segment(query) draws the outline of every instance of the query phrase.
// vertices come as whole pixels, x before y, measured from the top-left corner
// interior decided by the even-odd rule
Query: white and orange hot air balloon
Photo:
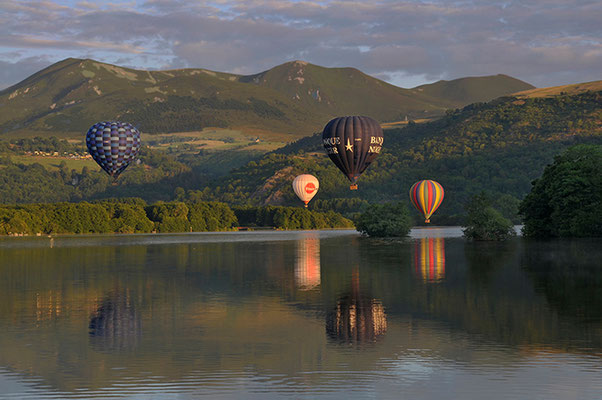
[[[314,197],[317,192],[319,188],[319,182],[317,178],[312,175],[308,174],[303,174],[298,176],[294,179],[292,184],[294,191],[299,198],[303,201],[306,208],[309,201]]]

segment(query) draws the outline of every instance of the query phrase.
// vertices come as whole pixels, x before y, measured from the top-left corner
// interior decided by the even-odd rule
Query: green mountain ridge
[[[449,81],[441,80],[431,84],[419,86],[411,90],[414,92],[419,92],[429,97],[441,99],[445,101],[449,108],[454,108],[456,104],[466,104],[478,102],[486,102],[505,95],[525,90],[524,87],[531,86],[527,83],[503,74],[483,77],[471,77],[461,78]]]
[[[330,119],[338,115],[355,114],[370,115],[382,122],[443,115],[446,109],[461,107],[476,101],[489,100],[521,90],[533,89],[531,85],[510,77],[499,75],[491,77],[465,78],[407,89],[396,87],[351,68],[326,68],[300,61],[288,62],[258,74],[245,76],[193,68],[162,71],[145,71],[121,67],[92,60],[70,58],[57,63],[0,92],[0,135],[16,137],[41,133],[67,137],[79,135],[99,120],[122,119],[131,122],[147,133],[199,131],[207,127],[239,128],[271,131],[290,135],[290,141],[319,130]]]
[[[445,188],[445,199],[431,220],[433,224],[457,224],[462,222],[463,208],[471,196],[482,191],[488,192],[503,213],[517,222],[516,209],[518,203],[531,188],[531,183],[556,156],[573,144],[602,145],[602,90],[552,96],[532,97],[507,96],[485,103],[477,103],[448,112],[441,118],[421,124],[411,123],[402,128],[385,130],[383,152],[361,177],[358,191],[350,191],[348,181],[324,154],[319,133],[304,137],[268,154],[257,156],[254,160],[241,162],[242,167],[229,171],[225,164],[223,174],[211,173],[206,167],[207,155],[188,153],[170,153],[143,147],[140,156],[140,162],[129,166],[116,185],[112,185],[109,177],[93,164],[70,164],[59,158],[41,158],[37,163],[30,154],[34,150],[72,152],[85,152],[82,146],[52,139],[0,140],[0,197],[6,203],[74,201],[130,197],[139,197],[148,202],[174,200],[190,202],[219,200],[234,206],[274,205],[301,205],[292,190],[291,183],[295,176],[302,173],[314,174],[320,181],[320,190],[310,204],[310,208],[320,211],[334,210],[350,216],[369,203],[388,201],[408,201],[408,189],[418,179],[435,179]],[[41,165],[49,160],[56,165]],[[222,158],[231,152],[223,152]]]
[[[541,98],[527,98],[505,97],[486,103],[473,104],[451,112],[435,121],[385,131],[383,152],[359,180],[359,191],[349,191],[347,180],[323,153],[319,134],[299,140],[246,165],[217,180],[202,191],[191,191],[188,196],[201,200],[221,200],[236,204],[271,204],[292,205],[298,203],[290,183],[295,176],[302,173],[314,174],[320,181],[320,191],[311,205],[319,210],[333,209],[343,213],[356,211],[369,202],[377,202],[397,200],[408,201],[408,191],[412,184],[421,179],[435,179],[447,190],[443,204],[432,219],[434,224],[460,223],[469,197],[482,191],[488,192],[505,215],[517,222],[516,208],[520,199],[529,192],[532,180],[538,178],[545,167],[558,154],[571,145],[584,143],[602,145],[602,91]]]

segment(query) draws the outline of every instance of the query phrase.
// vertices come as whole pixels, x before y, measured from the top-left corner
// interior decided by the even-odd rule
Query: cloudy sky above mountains
[[[570,0],[497,1],[493,0],[437,1],[368,1],[223,0],[207,1],[164,0],[100,1],[30,1],[0,0],[0,89],[12,85],[44,67],[68,57],[85,58],[142,69],[166,69],[193,67],[243,74],[256,73],[285,62],[298,59],[329,67],[351,66],[399,86],[408,87],[443,79],[502,73],[524,80],[539,87],[598,80],[602,80],[602,2]]]

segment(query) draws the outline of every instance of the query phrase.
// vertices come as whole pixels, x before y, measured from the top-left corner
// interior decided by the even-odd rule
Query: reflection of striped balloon
[[[415,242],[414,254],[415,268],[416,274],[426,281],[439,281],[445,277],[445,257],[444,238],[423,238]]]
[[[100,122],[92,126],[87,133],[86,138],[86,142],[89,152],[95,161],[112,177],[116,179],[119,175],[137,155],[140,147],[140,132],[129,123],[111,121],[109,122]]]
[[[422,180],[415,183],[410,190],[410,198],[416,209],[424,215],[426,224],[430,222],[430,217],[441,204],[444,196],[444,191],[442,187],[438,182],[430,180]]]

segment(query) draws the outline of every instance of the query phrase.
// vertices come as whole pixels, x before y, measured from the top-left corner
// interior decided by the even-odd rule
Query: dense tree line
[[[325,212],[311,211],[302,207],[267,206],[259,207],[245,206],[247,207],[232,207],[241,226],[256,227],[273,227],[277,229],[314,229],[337,228],[353,228],[353,223],[339,214],[332,211]]]
[[[85,145],[86,144],[76,145],[64,139],[59,139],[53,136],[49,137],[43,137],[37,136],[33,138],[23,138],[4,141],[0,141],[0,153],[11,153],[22,154],[26,152],[31,152],[38,151],[50,153],[57,152],[60,154],[69,153],[76,153],[81,154],[86,152]]]
[[[581,145],[570,148],[562,154],[555,157],[554,163],[546,167],[541,177],[533,182],[533,188],[520,205],[520,211],[524,218],[524,232],[525,236],[546,237],[602,237],[602,146]]]
[[[147,205],[142,199],[108,200],[96,202],[64,203],[45,203],[10,206],[0,206],[0,234],[9,234],[116,233],[183,232],[219,231],[230,230],[237,225],[236,216],[226,204],[216,202],[197,204],[188,204],[179,202],[159,203]]]
[[[160,233],[225,231],[235,229],[238,225],[272,227],[279,229],[319,229],[353,227],[352,222],[331,211],[324,213],[311,211],[297,207],[251,207],[231,209],[228,205],[218,202],[159,202],[149,205],[140,198],[126,198],[88,202],[70,203],[66,202],[13,205],[0,205],[0,235],[23,234],[32,235],[36,234],[129,233]]]

